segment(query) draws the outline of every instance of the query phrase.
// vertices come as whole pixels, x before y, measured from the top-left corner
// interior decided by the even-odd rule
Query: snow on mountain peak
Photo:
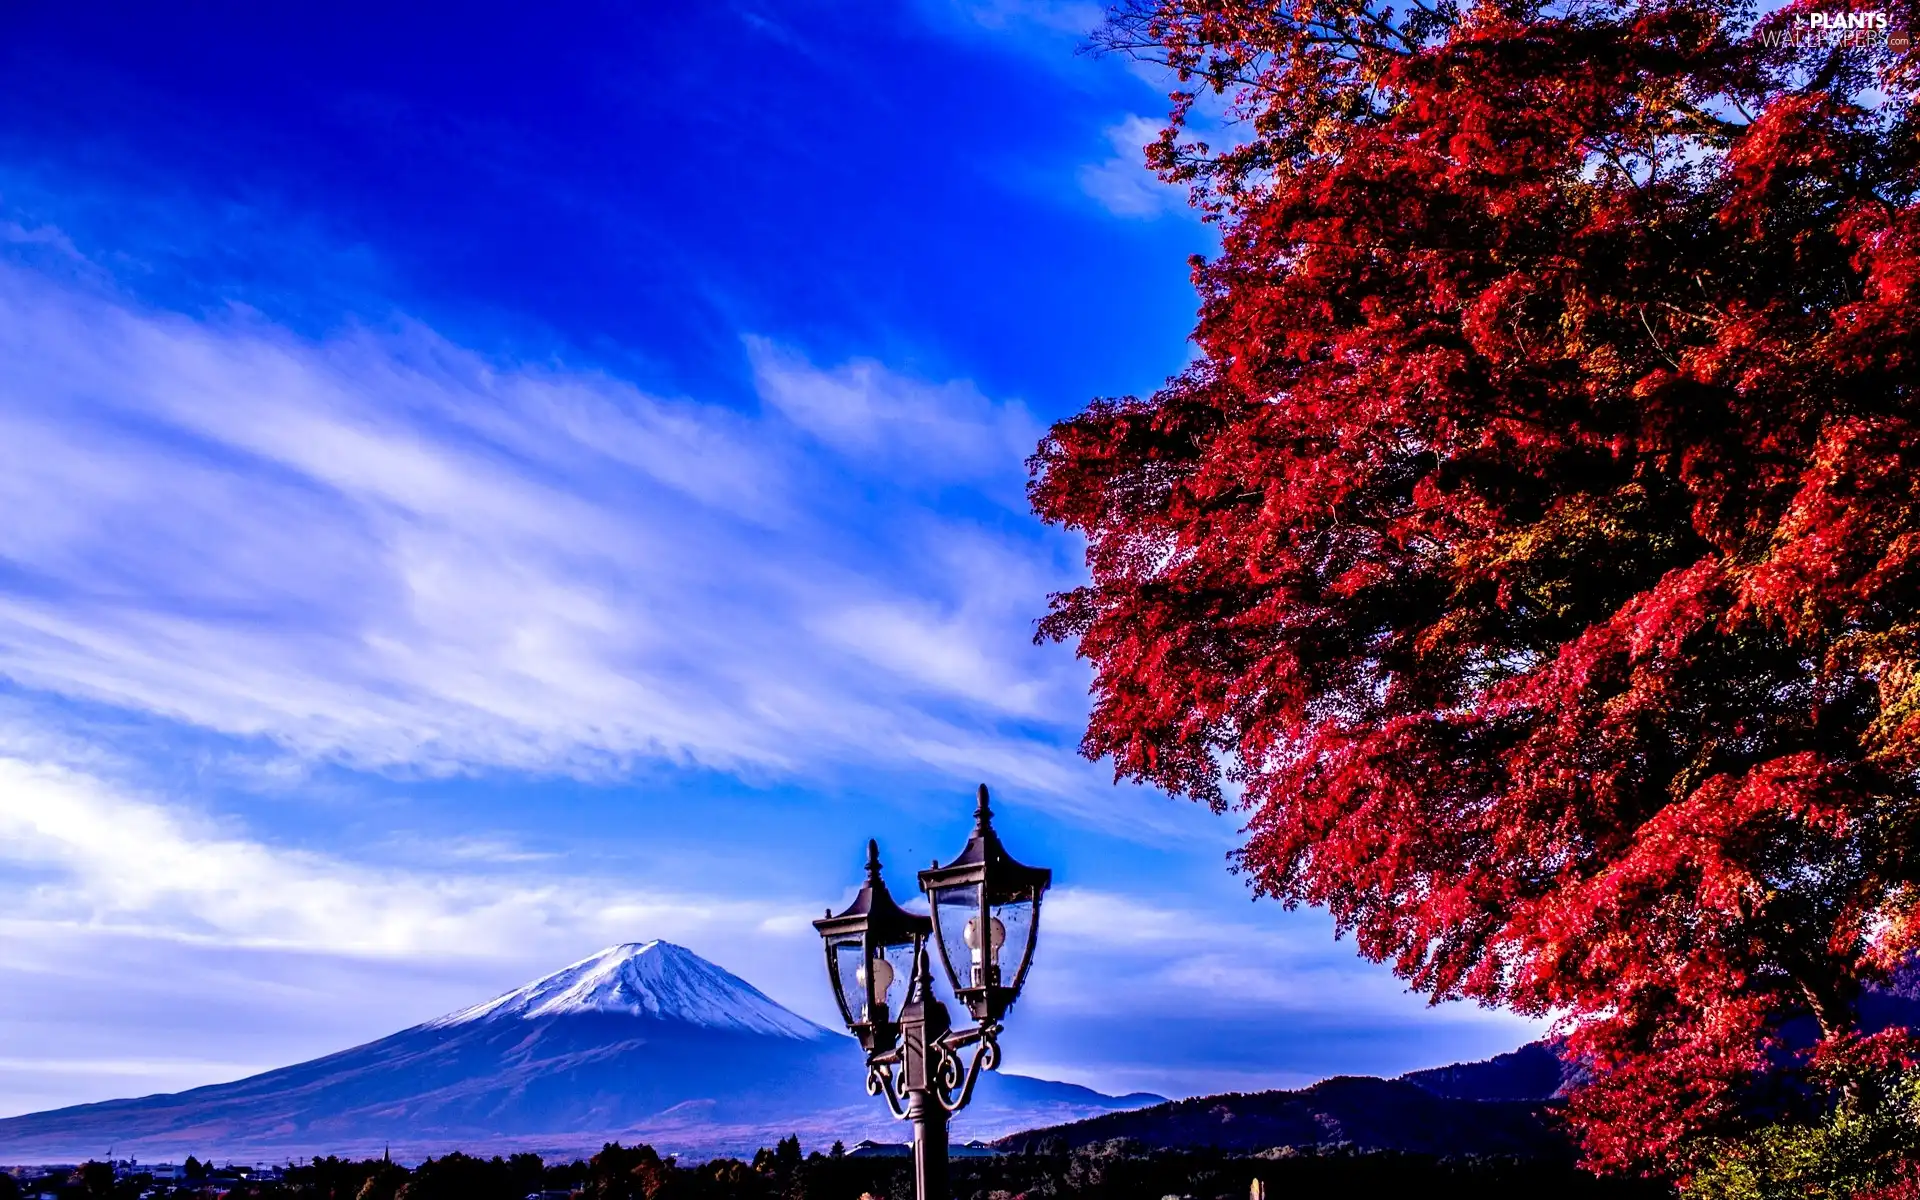
[[[787,1010],[748,983],[681,946],[658,940],[613,946],[504,995],[427,1023],[430,1029],[487,1021],[543,1018],[582,1013],[614,1013],[688,1023],[714,1029],[811,1040],[829,1036],[829,1031]]]

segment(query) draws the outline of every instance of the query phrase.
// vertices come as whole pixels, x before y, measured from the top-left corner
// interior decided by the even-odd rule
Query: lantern
[[[837,916],[829,909],[826,916],[812,923],[823,938],[830,981],[846,1024],[868,1052],[891,1050],[899,1032],[894,1016],[906,1002],[915,960],[931,931],[930,918],[901,909],[891,897],[882,878],[876,841],[869,841],[866,881],[848,908]]]
[[[1040,900],[1051,881],[1051,870],[1026,866],[1009,857],[992,827],[988,788],[979,786],[975,831],[962,852],[950,863],[919,872],[920,888],[929,896],[936,944],[943,967],[955,994],[981,1023],[997,1023],[1017,998],[1030,965],[1037,938]]]

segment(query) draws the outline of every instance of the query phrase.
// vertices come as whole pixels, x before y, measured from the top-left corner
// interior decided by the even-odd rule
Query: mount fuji
[[[488,1021],[529,1020],[592,1013],[613,1013],[722,1031],[809,1040],[832,1036],[829,1031],[785,1009],[746,982],[683,947],[661,941],[615,946],[499,997],[424,1024],[422,1029],[444,1029]]]
[[[788,1011],[745,981],[681,946],[655,941],[613,947],[499,997],[349,1050],[239,1080],[178,1093],[102,1102],[0,1120],[0,1162],[69,1160],[114,1151],[150,1159],[200,1155],[262,1160],[319,1154],[393,1154],[411,1159],[449,1151],[568,1154],[594,1150],[607,1141],[647,1141],[661,1150],[696,1156],[743,1152],[796,1132],[808,1143],[903,1140],[905,1132],[865,1090],[860,1051],[853,1041]],[[1159,1102],[1153,1095],[1109,1096],[1075,1085],[989,1072],[954,1128],[956,1139],[991,1137]]]

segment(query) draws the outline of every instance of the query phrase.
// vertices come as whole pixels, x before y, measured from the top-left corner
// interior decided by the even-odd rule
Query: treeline
[[[1438,1159],[1409,1155],[1336,1151],[1247,1156],[1204,1152],[1146,1152],[1123,1141],[1066,1152],[955,1159],[950,1167],[952,1200],[1047,1200],[1056,1196],[1099,1200],[1247,1200],[1254,1180],[1262,1181],[1271,1200],[1338,1194],[1507,1200],[1662,1200],[1670,1190],[1644,1181],[1594,1178],[1567,1165],[1505,1159]],[[744,1160],[725,1158],[684,1166],[646,1146],[608,1145],[590,1159],[549,1165],[532,1153],[486,1159],[455,1153],[408,1168],[380,1160],[321,1159],[281,1170],[277,1177],[184,1184],[158,1195],[181,1200],[223,1192],[233,1200],[517,1200],[540,1195],[601,1200],[914,1200],[910,1158],[852,1157],[839,1150],[804,1154],[796,1137]],[[92,1177],[113,1190],[91,1190],[77,1173],[61,1200],[97,1200],[155,1194],[152,1182],[136,1176],[113,1181]]]

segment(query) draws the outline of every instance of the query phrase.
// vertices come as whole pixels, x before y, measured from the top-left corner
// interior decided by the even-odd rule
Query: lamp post
[[[998,1067],[1001,1022],[1023,987],[1037,941],[1040,900],[1051,881],[1050,870],[1024,866],[1007,854],[992,827],[988,788],[979,786],[974,833],[954,861],[919,872],[918,883],[930,900],[932,917],[901,910],[885,887],[876,842],[869,841],[865,883],[847,909],[813,922],[825,945],[828,975],[844,1021],[866,1051],[868,1094],[884,1096],[895,1117],[913,1122],[916,1200],[947,1200],[948,1117],[969,1103],[981,1071]],[[934,995],[926,942],[932,938],[950,987],[977,1022],[973,1027],[954,1030],[946,1005]],[[901,1001],[896,1012],[892,1005],[897,986]],[[962,1051],[973,1049],[963,1066]]]

